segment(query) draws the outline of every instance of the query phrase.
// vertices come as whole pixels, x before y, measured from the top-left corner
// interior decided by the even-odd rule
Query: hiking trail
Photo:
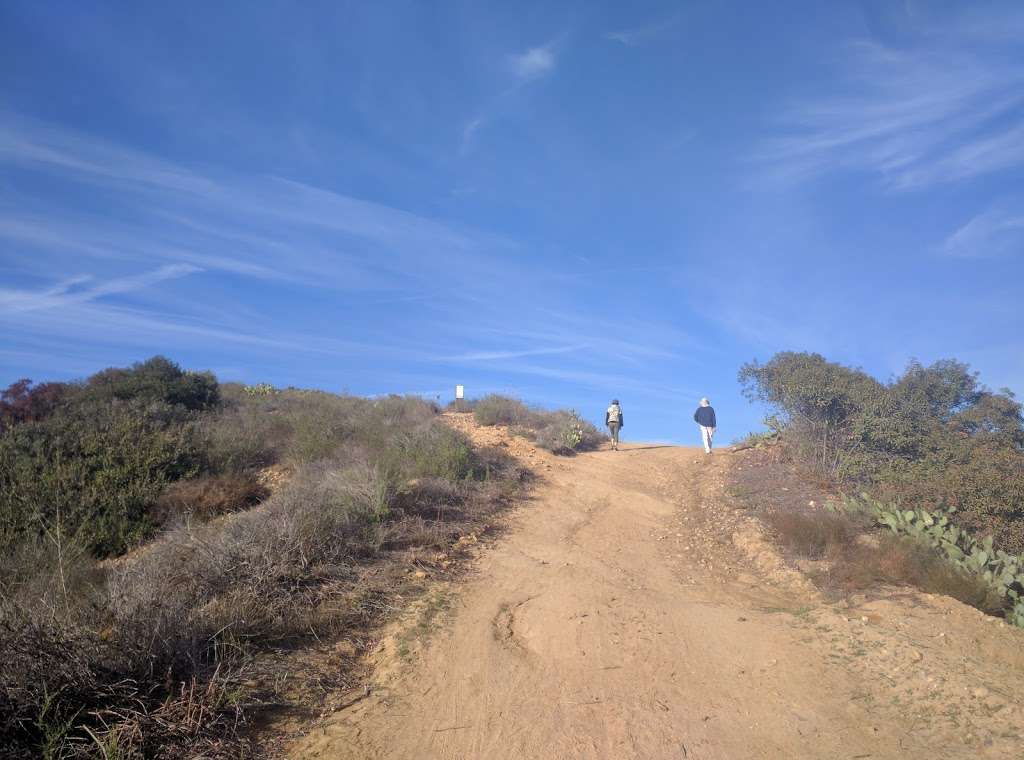
[[[498,429],[476,427],[466,414],[448,418],[480,443],[505,445],[540,476],[530,498],[512,512],[503,535],[480,549],[471,578],[437,592],[431,632],[410,651],[401,645],[424,605],[396,622],[374,653],[374,676],[365,696],[328,717],[290,747],[289,757],[349,760],[372,758],[538,758],[737,760],[747,758],[933,758],[1018,757],[1024,742],[1024,634],[952,600],[906,590],[837,602],[827,600],[778,556],[753,519],[732,503],[723,480],[734,458],[726,451],[706,457],[700,449],[637,444],[565,458],[551,456]]]

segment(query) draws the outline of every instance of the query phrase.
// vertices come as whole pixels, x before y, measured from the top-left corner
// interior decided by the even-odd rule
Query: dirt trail
[[[906,758],[1018,757],[1022,754],[1024,636],[956,603],[911,594],[901,600],[865,602],[860,606],[828,604],[761,541],[752,521],[731,507],[721,485],[729,455],[704,456],[695,449],[635,445],[619,452],[601,451],[563,460],[532,451],[532,464],[544,477],[531,500],[513,515],[508,533],[481,552],[475,573],[418,651],[399,655],[398,632],[377,653],[379,670],[368,697],[333,715],[290,749],[293,758],[566,758],[735,760],[741,758]]]

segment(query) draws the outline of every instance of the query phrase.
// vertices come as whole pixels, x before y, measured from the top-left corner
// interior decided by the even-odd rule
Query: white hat
[[[700,400],[700,405],[703,406],[710,406],[708,398],[705,397]]]

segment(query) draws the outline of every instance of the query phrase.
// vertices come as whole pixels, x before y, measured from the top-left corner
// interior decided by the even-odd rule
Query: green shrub
[[[529,426],[533,417],[533,413],[527,406],[517,399],[495,394],[491,394],[475,401],[473,412],[476,420],[479,424],[487,426],[500,425]]]
[[[286,457],[294,463],[300,464],[318,461],[331,457],[345,438],[345,421],[319,415],[314,412],[307,412],[291,417],[292,434],[286,450]]]
[[[540,447],[558,454],[568,454],[597,448],[607,438],[596,427],[571,410],[560,410],[551,412],[531,409],[517,399],[499,395],[488,395],[474,402],[474,413],[476,421],[482,425],[509,425],[534,440]]]
[[[299,465],[330,458],[344,441],[351,438],[361,417],[372,402],[368,400],[317,392],[306,392],[290,390],[281,393],[275,404],[268,407],[269,413],[282,421],[289,431],[283,454],[284,458],[294,464]]]
[[[957,507],[953,519],[963,527],[995,537],[997,545],[1012,552],[1024,552],[1024,419],[1021,407],[1009,391],[994,393],[984,388],[966,365],[949,359],[926,366],[912,361],[903,374],[886,385],[860,371],[827,361],[817,354],[778,353],[766,365],[753,362],[741,368],[739,377],[749,398],[762,400],[776,410],[772,422],[795,459],[849,487],[866,488],[886,499],[934,508]]]
[[[434,424],[413,430],[407,435],[396,436],[393,445],[384,452],[380,459],[382,466],[395,477],[403,481],[415,478],[432,477],[455,482],[474,476],[476,462],[472,448],[467,439],[455,431],[440,424]]]
[[[332,457],[336,449],[352,437],[360,419],[374,402],[361,398],[341,396],[320,392],[289,389],[267,394],[249,394],[240,386],[229,384],[224,389],[222,407],[218,413],[205,415],[200,423],[209,470],[217,473],[234,472],[266,466],[281,461],[297,465]]]
[[[186,409],[196,411],[214,408],[219,402],[219,388],[215,377],[209,372],[185,372],[176,364],[161,356],[156,356],[144,362],[138,363],[129,368],[109,368],[89,377],[81,391],[87,401],[102,403],[116,400],[125,401],[154,402],[180,406]]]
[[[197,429],[205,457],[205,469],[212,473],[225,474],[261,468],[277,463],[282,457],[291,435],[291,427],[288,420],[260,408],[254,404],[227,402],[221,410],[203,415],[197,423]]]
[[[570,454],[578,451],[591,450],[597,447],[606,438],[592,424],[584,420],[575,411],[557,411],[543,414],[540,418],[540,423],[535,430],[535,440],[538,446],[558,454]]]
[[[871,398],[881,393],[883,386],[864,372],[827,361],[818,354],[781,352],[764,365],[754,361],[740,368],[739,379],[748,398],[760,400],[777,409],[781,415],[775,420],[789,435],[791,444],[800,457],[821,471],[830,474],[840,469],[854,448],[852,434],[857,414]]]
[[[58,526],[100,556],[120,553],[150,533],[155,525],[148,509],[169,482],[197,474],[204,467],[203,447],[194,425],[198,414],[215,409],[219,402],[219,388],[212,374],[187,372],[161,356],[124,368],[111,368],[98,373],[78,385],[25,387],[7,399],[12,414],[19,413],[19,423],[10,425],[0,436],[0,545],[8,547],[27,537],[43,535]]]
[[[119,553],[146,536],[154,527],[147,510],[168,482],[198,473],[203,458],[193,429],[176,409],[165,404],[115,401],[107,404],[77,404],[40,422],[21,424],[0,437],[0,541],[7,547],[28,535],[40,535],[59,523],[65,531],[83,541],[97,557]]]
[[[1017,553],[1024,552],[1024,455],[1012,448],[971,436],[957,437],[914,462],[895,462],[884,468],[869,482],[880,499],[936,510],[951,508],[954,522],[977,535],[991,535],[996,545]]]

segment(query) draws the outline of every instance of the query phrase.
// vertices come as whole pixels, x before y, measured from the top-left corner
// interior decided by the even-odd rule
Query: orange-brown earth
[[[289,747],[293,758],[487,758],[684,758],[695,760],[754,758],[959,758],[1024,756],[1024,633],[950,599],[903,590],[830,602],[780,556],[724,486],[738,458],[724,452],[707,458],[697,449],[634,444],[566,459],[552,456],[498,428],[477,428],[466,414],[448,418],[482,445],[503,445],[541,477],[531,499],[515,511],[501,539],[479,550],[472,576],[460,585],[440,583],[394,623],[371,657],[374,675],[363,697],[327,717]]]

